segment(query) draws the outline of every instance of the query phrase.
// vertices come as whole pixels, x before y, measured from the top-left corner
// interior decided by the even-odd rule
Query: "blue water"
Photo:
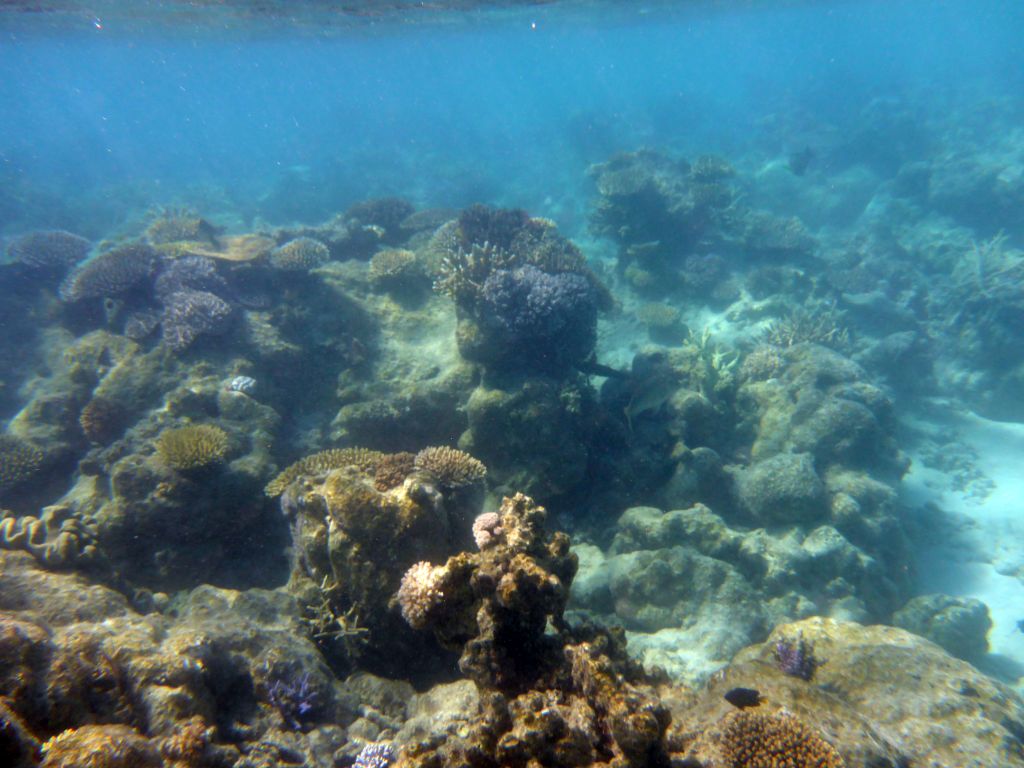
[[[884,97],[946,100],[987,90],[997,99],[1024,86],[1024,56],[1018,43],[1024,8],[1013,2],[854,3],[703,3],[540,6],[432,18],[406,10],[366,23],[319,26],[300,10],[245,22],[216,15],[153,13],[95,12],[84,6],[73,14],[0,14],[0,235],[58,225],[98,237],[131,210],[188,199],[208,215],[236,222],[318,220],[367,195],[402,194],[421,206],[460,206],[475,201],[521,206],[554,218],[572,235],[583,227],[586,165],[642,143],[689,152],[785,152],[800,148],[800,130],[813,122],[849,125],[871,100]]]

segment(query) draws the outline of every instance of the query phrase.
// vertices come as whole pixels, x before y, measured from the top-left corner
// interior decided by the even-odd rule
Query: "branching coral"
[[[486,475],[487,470],[483,463],[463,451],[444,446],[432,446],[422,450],[415,456],[414,465],[416,470],[426,474],[440,486],[447,488],[455,488],[470,485],[482,480]]]
[[[417,259],[415,252],[404,249],[387,249],[378,252],[371,258],[369,268],[369,276],[372,281],[379,284],[391,284],[420,279],[426,277]]]
[[[152,275],[159,260],[159,253],[147,244],[134,243],[119,246],[101,254],[84,263],[68,276],[62,284],[60,290],[61,299],[67,302],[73,302],[85,299],[115,296],[128,290]]]
[[[176,470],[183,471],[199,469],[218,464],[223,461],[227,453],[229,443],[226,431],[214,425],[200,424],[163,430],[157,440],[157,452],[166,464]]]
[[[849,342],[849,332],[843,324],[840,314],[833,306],[822,310],[810,311],[799,307],[781,319],[770,322],[759,339],[759,343],[773,346],[784,349],[803,343],[813,343],[839,350],[845,349]]]
[[[267,496],[274,497],[279,496],[290,484],[303,475],[323,474],[330,470],[348,466],[352,466],[371,476],[375,473],[379,464],[384,457],[383,453],[363,448],[343,448],[324,450],[305,457],[289,466],[268,483],[264,489]]]
[[[0,435],[0,494],[20,484],[29,479],[38,472],[44,461],[44,453],[23,439],[9,435]]]
[[[397,453],[384,455],[379,462],[374,473],[374,486],[379,491],[385,491],[401,484],[415,469],[415,454],[408,452]]]
[[[323,265],[330,259],[330,252],[326,245],[317,240],[307,237],[300,237],[289,241],[274,249],[270,255],[270,263],[278,269],[288,271],[307,271]]]
[[[56,272],[66,270],[86,257],[91,247],[91,243],[83,237],[59,230],[32,232],[17,238],[8,245],[7,252],[10,258],[34,269]]]
[[[146,239],[154,245],[159,245],[180,242],[189,242],[202,243],[208,245],[213,244],[216,232],[213,226],[206,221],[196,212],[191,209],[172,207],[162,209],[146,229]]]
[[[163,342],[174,351],[179,352],[189,347],[197,337],[207,334],[218,334],[225,331],[232,317],[232,306],[222,298],[207,291],[185,289],[174,293],[166,298],[164,310],[161,320]]]
[[[784,712],[771,714],[755,710],[741,710],[729,714],[721,725],[724,752],[732,768],[844,768],[845,763],[839,753],[807,725],[792,715]]]
[[[439,586],[444,570],[425,561],[420,561],[410,567],[403,577],[397,595],[397,599],[403,618],[415,629],[423,629],[427,627],[431,611],[439,607],[444,596]]]

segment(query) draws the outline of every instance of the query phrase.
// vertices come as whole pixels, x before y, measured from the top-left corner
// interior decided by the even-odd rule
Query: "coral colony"
[[[784,674],[808,681],[812,680],[820,663],[814,654],[813,644],[805,639],[801,633],[794,638],[782,637],[776,641],[773,652],[778,667]]]

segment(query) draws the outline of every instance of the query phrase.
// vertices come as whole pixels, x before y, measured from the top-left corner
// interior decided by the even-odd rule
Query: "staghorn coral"
[[[82,264],[65,279],[60,288],[60,298],[66,302],[76,302],[84,299],[108,297],[123,293],[149,277],[154,271],[159,260],[159,253],[150,246],[138,242],[119,246],[98,255]]]
[[[225,458],[228,448],[228,436],[224,430],[214,425],[199,424],[163,430],[157,439],[157,452],[166,464],[174,469],[181,471],[200,469],[218,464]]]
[[[95,444],[104,445],[108,444],[118,437],[125,428],[127,420],[127,413],[125,408],[122,404],[101,396],[95,396],[83,407],[79,417],[79,424],[86,439]]]
[[[413,629],[423,629],[427,627],[431,611],[439,607],[444,597],[439,585],[444,570],[425,561],[420,561],[411,566],[402,577],[401,584],[397,593],[397,600],[402,616]]]
[[[281,495],[292,482],[304,475],[323,474],[330,470],[349,466],[357,468],[361,472],[371,475],[375,473],[384,455],[380,452],[362,448],[343,448],[325,450],[307,456],[290,465],[267,484],[264,490],[267,496],[274,497]]]
[[[125,725],[85,725],[79,728],[69,729],[43,743],[43,758],[40,768],[162,768],[163,762],[153,744],[134,729]]]
[[[167,298],[161,320],[163,341],[172,351],[179,352],[187,348],[201,335],[223,333],[229,325],[232,315],[232,306],[222,298],[207,291],[186,289],[174,293]]]
[[[278,269],[288,271],[307,271],[323,265],[330,259],[330,252],[326,245],[315,239],[308,237],[300,237],[291,240],[276,248],[270,254],[270,263]]]
[[[62,230],[48,230],[28,233],[15,239],[8,245],[7,253],[10,258],[33,269],[44,271],[62,272],[85,258],[92,245],[87,239]]]
[[[785,711],[771,714],[757,710],[739,710],[731,713],[725,717],[721,725],[724,752],[732,768],[845,768],[845,763],[839,753],[806,724]]]
[[[439,265],[434,283],[434,290],[452,299],[457,305],[469,308],[474,305],[485,281],[496,270],[514,266],[516,261],[513,255],[497,246],[489,243],[478,244],[474,243],[465,248],[458,246],[444,254]]]
[[[760,344],[774,346],[781,349],[786,349],[802,343],[814,343],[841,351],[845,350],[849,344],[849,333],[842,323],[841,315],[832,307],[823,310],[811,311],[798,307],[781,319],[771,321],[765,329],[758,340]]]
[[[440,486],[446,488],[456,488],[473,484],[484,479],[487,471],[484,464],[467,453],[447,446],[434,446],[425,448],[415,455],[414,465],[416,470],[426,474]]]
[[[39,471],[44,461],[44,453],[26,441],[9,435],[0,435],[0,494],[5,492],[29,479]]]

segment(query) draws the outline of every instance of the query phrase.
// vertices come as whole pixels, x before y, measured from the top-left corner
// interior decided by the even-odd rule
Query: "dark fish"
[[[814,150],[809,147],[805,147],[804,149],[790,154],[788,158],[788,166],[792,173],[797,176],[803,176],[810,164],[816,157]]]
[[[724,694],[724,698],[732,705],[740,709],[744,709],[758,706],[762,701],[760,692],[758,690],[740,687],[729,690]]]

